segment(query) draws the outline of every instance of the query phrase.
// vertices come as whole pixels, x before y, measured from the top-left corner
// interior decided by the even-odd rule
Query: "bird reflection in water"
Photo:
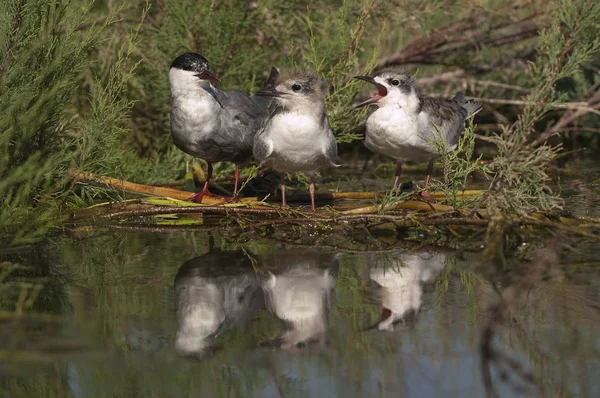
[[[337,256],[333,254],[315,252],[315,251],[286,250],[275,253],[264,260],[264,266],[269,271],[262,284],[265,295],[266,307],[281,321],[282,331],[276,339],[260,344],[264,346],[273,347],[288,350],[299,350],[317,345],[320,347],[324,346],[328,324],[328,316],[332,303],[332,297],[337,275],[338,265]]]
[[[444,268],[446,257],[445,253],[429,251],[430,252],[379,254],[369,256],[369,273],[371,281],[375,282],[375,287],[369,290],[368,297],[381,306],[381,314],[379,319],[365,330],[376,329],[386,331],[392,331],[396,328],[406,325],[418,312],[422,301],[423,283],[431,280]]]
[[[175,299],[177,326],[175,348],[180,355],[201,359],[211,356],[221,347],[215,345],[215,337],[224,330],[240,327],[253,317],[256,312],[264,307],[264,299],[259,278],[255,273],[250,260],[242,251],[226,252],[215,250],[204,255],[191,259],[182,265],[175,278]]]

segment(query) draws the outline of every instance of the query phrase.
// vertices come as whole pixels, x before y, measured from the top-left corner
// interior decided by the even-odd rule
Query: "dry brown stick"
[[[214,225],[179,225],[181,226],[173,225],[159,225],[125,224],[100,224],[93,226],[93,229],[113,229],[131,231],[161,232],[187,232],[210,231],[214,231],[215,227]]]
[[[495,104],[501,104],[522,106],[535,105],[535,103],[529,101],[521,100],[515,100],[495,98],[473,97],[468,98],[481,102]],[[570,103],[564,103],[550,104],[550,107],[558,109],[566,109],[583,110],[594,113],[600,115],[600,110],[591,107],[588,102],[574,102]],[[442,97],[443,95],[434,93],[429,95],[433,97]]]
[[[542,134],[534,141],[534,145],[537,145],[545,141],[549,138],[563,131],[566,126],[577,120],[581,117],[590,112],[589,110],[582,108],[565,112],[555,125]],[[592,109],[600,110],[600,82],[591,87],[596,89],[595,93],[587,102]],[[584,94],[584,96],[589,93],[588,89]]]
[[[311,213],[302,213],[306,217],[282,218],[252,222],[251,227],[267,225],[324,222],[356,222],[374,220],[382,220],[392,222],[399,226],[409,226],[427,225],[431,226],[444,225],[466,225],[485,226],[489,223],[488,219],[465,217],[434,217],[410,218],[405,215],[373,214],[342,214],[325,217]],[[105,218],[109,218],[156,215],[163,214],[178,214],[195,213],[218,214],[281,214],[277,209],[228,208],[221,206],[211,206],[186,208],[162,206],[158,207],[118,211],[102,215]],[[576,228],[557,222],[540,220],[530,217],[511,219],[511,226],[534,226],[551,228],[573,233],[595,240],[600,240],[600,236],[581,230],[595,225],[580,225]]]
[[[102,186],[107,186],[117,190],[122,190],[126,192],[150,196],[166,197],[186,201],[190,199],[192,194],[188,192],[174,189],[150,185],[140,184],[105,176],[101,176],[91,173],[73,171],[68,173],[75,181]],[[205,204],[221,204],[225,202],[222,198],[204,197],[202,203]]]
[[[390,205],[385,207],[383,210],[387,211],[395,209],[418,210],[428,211],[445,212],[453,210],[455,209],[451,206],[442,205],[419,201],[409,200]],[[347,215],[363,215],[375,213],[382,211],[382,205],[376,205],[344,211],[342,214]]]
[[[489,86],[503,88],[515,91],[528,93],[532,91],[532,89],[504,83],[488,80],[465,77],[471,75],[464,69],[456,69],[456,70],[444,72],[439,74],[422,78],[418,80],[420,85],[431,85],[447,81],[458,80],[473,84],[479,85],[487,87]]]
[[[533,13],[515,21],[507,21],[485,28],[479,28],[489,18],[485,17],[469,17],[455,25],[447,28],[435,31],[431,34],[420,38],[410,43],[401,50],[390,56],[379,61],[377,65],[377,69],[392,65],[411,63],[427,63],[426,61],[434,55],[442,55],[473,44],[473,39],[478,36],[487,32],[500,30],[512,25],[522,24],[534,18],[540,14]],[[487,40],[480,43],[489,46],[502,46],[511,43],[529,38],[537,35],[537,27],[533,27],[515,34]],[[450,38],[451,35],[467,32],[462,35]]]
[[[469,17],[464,20],[452,26],[434,31],[432,34],[420,38],[410,43],[401,50],[390,56],[384,58],[378,62],[376,68],[382,68],[391,65],[407,63],[411,58],[414,58],[433,49],[446,45],[449,41],[448,37],[452,35],[465,31],[479,25],[485,21],[486,17]]]
[[[382,198],[387,193],[381,192],[365,191],[367,192],[344,192],[316,193],[315,198],[316,202],[343,200],[373,200]],[[456,196],[461,198],[477,196],[483,194],[484,190],[465,190],[456,192]],[[295,202],[304,201],[308,202],[309,198],[308,194],[301,194],[288,197],[288,202]],[[442,192],[431,192],[431,197],[437,200],[442,200],[446,198],[446,195]],[[280,197],[274,197],[273,200],[280,200]]]
[[[527,39],[538,35],[538,26],[533,27],[521,32],[483,41],[478,45],[490,47],[498,47]],[[429,52],[427,55],[430,59],[435,56],[443,56],[443,55],[461,50],[462,52],[466,47],[475,46],[471,41],[465,41],[454,46],[443,48]]]
[[[192,213],[201,214],[243,214],[279,214],[278,209],[266,208],[232,207],[222,206],[197,206],[191,207],[169,206],[139,206],[134,209],[125,209],[106,213],[99,216],[102,218],[115,218],[124,217],[145,216],[149,216],[165,214],[188,214]]]
[[[464,69],[455,69],[457,70],[443,72],[436,75],[426,77],[418,79],[419,84],[423,86],[428,85],[433,85],[442,82],[450,80],[462,79],[463,77],[468,75],[468,72]]]
[[[155,196],[166,197],[185,201],[189,200],[192,194],[188,192],[173,189],[134,183],[123,180],[105,176],[96,175],[92,173],[80,172],[69,172],[69,176],[76,181],[101,186],[107,186],[117,190],[122,190],[126,192],[150,196]],[[202,200],[202,204],[222,204],[226,202],[224,198],[204,196]],[[257,198],[244,198],[241,202],[248,202],[255,201]]]
[[[104,186],[108,186],[117,190],[122,190],[131,193],[152,196],[166,197],[179,200],[187,201],[193,195],[188,192],[164,187],[134,183],[123,180],[105,176],[101,176],[90,173],[72,171],[68,173],[75,181]],[[374,192],[333,192],[316,195],[321,200],[337,200],[344,199],[367,200],[375,199],[382,196],[384,193]],[[215,197],[203,197],[202,204],[216,205],[226,203],[226,199]],[[465,190],[457,193],[458,197],[475,196],[482,193],[478,190]],[[249,203],[258,201],[256,197],[241,198],[241,203]],[[433,192],[431,196],[437,199],[442,199],[446,196],[440,192]]]
[[[600,133],[600,128],[580,127],[565,127],[557,131],[557,133],[566,132],[583,132]],[[585,149],[587,148],[581,148],[580,151]]]
[[[101,218],[123,218],[137,216],[148,216],[164,214],[183,214],[200,213],[210,215],[227,215],[231,214],[242,215],[270,215],[279,217],[269,220],[253,221],[250,226],[254,227],[265,225],[324,222],[354,222],[374,220],[380,220],[394,222],[397,226],[412,227],[423,225],[435,226],[442,225],[467,225],[486,226],[490,221],[486,218],[473,218],[468,216],[454,217],[431,217],[413,218],[406,215],[382,214],[355,214],[346,212],[336,213],[328,217],[318,213],[306,213],[290,210],[283,212],[278,209],[216,206],[176,207],[168,206],[149,206],[140,208],[121,210],[100,215]],[[575,227],[558,222],[547,220],[540,220],[533,217],[523,217],[510,220],[510,226],[532,226],[545,227],[554,230],[558,229],[578,235],[593,240],[600,240],[600,235],[588,232],[587,229],[600,227],[595,224],[580,224]],[[296,214],[304,217],[285,218],[285,214],[291,215]]]

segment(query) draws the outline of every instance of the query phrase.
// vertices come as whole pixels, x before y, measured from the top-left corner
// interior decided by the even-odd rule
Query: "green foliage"
[[[588,61],[600,48],[600,40],[597,35],[600,24],[600,5],[594,1],[586,1],[574,2],[563,0],[556,3],[550,26],[542,32],[538,41],[538,61],[530,65],[530,77],[537,87],[526,98],[526,105],[516,122],[504,130],[501,136],[491,137],[491,141],[497,145],[499,152],[490,165],[490,169],[494,174],[494,179],[486,198],[488,206],[492,212],[511,211],[522,214],[533,211],[547,211],[562,207],[562,200],[551,189],[546,171],[547,167],[557,154],[560,147],[551,147],[545,144],[538,146],[531,141],[535,122],[539,120],[562,98],[556,91],[556,85],[559,80],[580,74],[582,64]]]
[[[411,197],[412,193],[410,192],[403,192],[399,193],[399,186],[395,192],[391,190],[386,192],[382,195],[380,199],[375,199],[373,202],[375,206],[378,206],[378,213],[383,214],[387,211],[395,209],[398,204],[405,201]]]
[[[305,52],[300,51],[302,58],[301,66],[307,66],[321,74],[330,82],[333,94],[327,97],[326,102],[329,121],[339,143],[349,143],[363,138],[357,131],[357,127],[361,125],[366,117],[367,109],[353,110],[353,103],[362,86],[357,80],[350,79],[354,75],[366,75],[373,70],[378,54],[377,47],[371,48],[371,57],[365,65],[361,66],[359,55],[359,51],[366,20],[372,9],[374,2],[370,0],[365,1],[358,18],[354,18],[351,14],[357,12],[356,3],[349,0],[344,0],[340,8],[336,12],[328,13],[323,20],[315,19],[320,23],[316,26],[314,13],[309,12],[306,18],[306,22],[309,29],[309,37],[308,48]]]
[[[456,208],[463,208],[471,206],[479,200],[478,196],[467,199],[463,198],[459,199],[457,194],[466,189],[470,177],[475,173],[479,173],[487,177],[490,172],[489,168],[484,164],[480,164],[481,156],[474,158],[475,140],[475,127],[472,117],[469,121],[464,133],[457,143],[456,149],[452,151],[448,151],[446,141],[440,130],[436,129],[438,133],[436,139],[429,143],[440,155],[440,159],[443,175],[441,181],[433,178],[430,183],[431,190],[443,192],[446,197],[448,204]]]
[[[0,65],[0,136],[0,246],[22,245],[36,241],[53,226],[61,222],[59,205],[66,199],[65,188],[67,170],[71,168],[125,177],[144,176],[146,180],[174,178],[177,164],[173,159],[182,157],[178,152],[170,151],[149,161],[142,160],[129,149],[119,145],[129,130],[124,126],[133,102],[122,96],[137,64],[130,59],[147,9],[142,11],[142,18],[136,29],[123,40],[104,79],[99,77],[93,81],[94,87],[81,114],[72,112],[72,102],[79,89],[82,74],[90,68],[95,60],[89,56],[102,41],[102,34],[116,22],[120,9],[112,9],[101,24],[88,24],[89,8],[80,8],[78,4],[67,2],[61,4],[51,1],[39,0],[31,2],[12,1],[2,12],[0,31],[8,32],[3,43]],[[89,189],[88,200],[96,196],[97,190]],[[170,162],[160,162],[165,157]]]
[[[56,201],[51,195],[60,193],[64,174],[73,160],[73,140],[69,133],[74,121],[65,111],[79,85],[78,76],[91,62],[88,56],[90,49],[99,43],[100,34],[114,21],[115,14],[111,13],[103,24],[93,26],[83,32],[78,29],[82,24],[88,9],[81,10],[51,1],[39,0],[26,2],[16,0],[6,2],[0,13],[0,32],[4,32],[0,56],[0,182],[0,245],[26,244],[41,236],[59,220],[55,211]]]

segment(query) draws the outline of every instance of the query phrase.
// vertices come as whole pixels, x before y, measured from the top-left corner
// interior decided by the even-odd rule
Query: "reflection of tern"
[[[370,261],[370,279],[377,283],[378,287],[373,293],[374,298],[381,304],[382,310],[380,318],[372,326],[366,329],[394,330],[394,325],[418,312],[421,305],[422,287],[420,282],[425,282],[436,276],[444,267],[446,257],[444,253],[434,252],[424,252],[420,253],[399,253],[388,256],[383,255],[371,256]]]
[[[217,335],[224,330],[242,326],[246,322],[264,305],[264,301],[258,278],[254,272],[249,259],[241,252],[229,252],[213,251],[207,254],[188,261],[180,268],[175,279],[175,299],[177,322],[175,345],[176,350],[183,355],[203,357],[215,350],[214,342]]]
[[[265,344],[288,349],[295,347],[302,348],[315,342],[324,343],[328,325],[328,315],[331,305],[333,289],[335,285],[337,270],[337,261],[334,255],[308,251],[293,251],[277,252],[268,262],[267,266],[273,264],[285,268],[276,274],[271,273],[263,283],[267,308],[282,322],[283,330],[281,334],[277,339]]]

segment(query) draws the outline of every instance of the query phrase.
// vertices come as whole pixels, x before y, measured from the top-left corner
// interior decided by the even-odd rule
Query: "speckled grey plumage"
[[[465,122],[482,109],[481,105],[472,101],[465,100],[463,93],[458,92],[452,99],[443,99],[425,96],[420,96],[421,105],[419,111],[427,113],[429,115],[431,123],[437,127],[449,146],[455,146],[465,130]],[[424,135],[427,139],[434,140],[436,131],[435,128],[427,130],[428,135]]]
[[[462,93],[457,93],[452,99],[441,99],[423,95],[414,77],[397,68],[389,68],[381,71],[374,76],[372,83],[386,87],[387,94],[376,101],[370,102],[380,107],[367,118],[366,126],[365,145],[371,150],[391,157],[400,162],[409,161],[428,161],[439,156],[439,152],[428,143],[441,138],[445,139],[447,151],[454,150],[460,138],[464,133],[466,121],[482,109],[481,104],[466,100]],[[392,85],[393,80],[397,81],[398,85]]]

